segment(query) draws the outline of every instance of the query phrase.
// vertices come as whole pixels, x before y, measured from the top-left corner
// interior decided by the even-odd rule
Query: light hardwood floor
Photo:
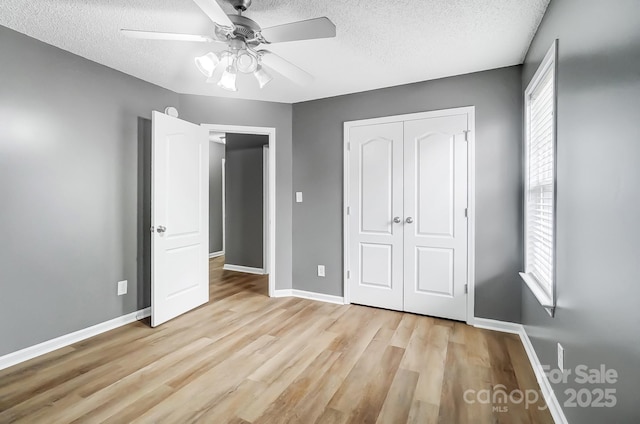
[[[553,423],[542,400],[526,408],[514,394],[515,401],[494,404],[465,402],[465,391],[477,391],[485,401],[496,385],[504,385],[505,392],[539,388],[521,343],[516,336],[473,328],[461,323],[354,305],[342,306],[292,298],[268,299],[266,277],[221,270],[222,258],[211,260],[211,302],[154,330],[145,321],[127,325],[0,372],[0,423],[14,422],[37,423],[191,423],[421,423]],[[467,400],[479,399],[471,392],[467,392]]]

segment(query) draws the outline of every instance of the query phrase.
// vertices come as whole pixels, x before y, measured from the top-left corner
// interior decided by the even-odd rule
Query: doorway
[[[349,302],[470,322],[473,316],[473,202],[474,108],[471,107],[349,122],[345,123],[345,197],[344,201],[345,300]]]
[[[221,232],[222,240],[217,245],[211,243],[210,251],[216,266],[222,266],[224,270],[256,274],[268,274],[268,295],[273,297],[275,290],[275,191],[275,128],[263,127],[236,126],[220,124],[201,124],[209,131],[211,143],[223,147],[224,152],[221,156],[210,155],[216,166],[210,167],[216,175],[212,175],[214,181],[219,174],[221,185],[220,201],[223,206],[211,199],[211,206],[220,210]],[[252,180],[252,185],[245,185]],[[259,185],[254,183],[259,180]]]

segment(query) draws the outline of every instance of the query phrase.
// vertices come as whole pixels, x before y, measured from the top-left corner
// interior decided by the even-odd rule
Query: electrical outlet
[[[127,293],[127,287],[128,281],[126,280],[122,280],[124,281],[119,281],[117,284],[117,295],[119,296],[123,295]]]
[[[318,271],[317,273],[319,277],[325,277],[325,266],[323,265],[318,265]]]
[[[557,347],[558,365],[558,369],[560,370],[564,370],[564,362],[565,350],[563,346],[559,343],[557,343]]]
[[[303,201],[303,196],[302,192],[296,192],[296,202],[298,203],[302,203]]]

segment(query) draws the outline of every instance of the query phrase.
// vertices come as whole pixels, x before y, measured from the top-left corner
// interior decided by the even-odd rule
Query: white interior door
[[[465,216],[467,205],[467,145],[464,132],[468,129],[466,114],[407,121],[404,125],[404,209],[405,213],[404,232],[404,311],[466,321],[467,317],[465,288],[467,272],[467,220]]]
[[[403,160],[403,129],[402,122],[385,124],[351,127],[349,137],[349,209],[348,213],[349,227],[349,258],[351,264],[349,281],[350,302],[391,309],[402,310],[403,304],[403,269],[402,260],[403,227],[400,220],[403,216],[403,190],[402,186]],[[393,222],[396,216],[400,222]]]
[[[154,233],[152,240],[152,283],[151,322],[154,327],[207,302],[209,298],[208,269],[208,169],[209,148],[208,131],[200,126],[154,111],[152,117],[153,138],[152,145],[152,222]]]

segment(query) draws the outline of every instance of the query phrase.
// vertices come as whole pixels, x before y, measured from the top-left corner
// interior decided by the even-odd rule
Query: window
[[[525,271],[520,274],[542,305],[552,314],[555,306],[555,164],[556,150],[555,146],[556,130],[556,40],[529,84],[525,92],[525,249]]]

